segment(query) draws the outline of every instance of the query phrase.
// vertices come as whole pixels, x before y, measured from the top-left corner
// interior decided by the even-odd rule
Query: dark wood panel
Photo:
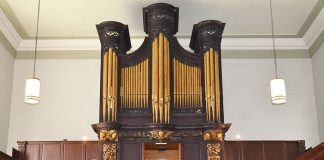
[[[142,144],[140,143],[124,143],[123,146],[123,160],[141,160]]]
[[[261,143],[259,142],[249,142],[241,143],[240,141],[239,146],[242,151],[242,160],[251,160],[255,159],[256,160],[260,160],[264,159],[263,152],[263,147]]]
[[[184,143],[181,145],[182,149],[182,156],[184,160],[199,160],[200,158],[201,153],[200,152],[201,148],[200,150],[200,143]]]
[[[264,152],[265,160],[285,160],[285,156],[284,152],[283,143],[273,142],[268,142],[263,144],[264,146]]]
[[[29,144],[27,148],[26,149],[26,159],[24,160],[40,160],[40,144]]]
[[[225,145],[225,159],[228,160],[237,160],[241,159],[239,153],[240,155],[240,151],[238,146],[238,142],[232,141],[228,142],[226,142]]]
[[[82,160],[83,158],[83,144],[81,143],[67,143],[69,144],[64,144],[64,160]]]
[[[44,144],[42,146],[42,150],[41,154],[42,156],[42,160],[60,160],[61,158],[62,153],[61,152],[61,145],[58,141],[58,143],[54,143]]]
[[[287,142],[283,145],[285,145],[285,149],[286,153],[285,152],[286,156],[286,159],[291,160],[289,159],[294,160],[298,157],[298,156],[300,153],[299,148],[299,144],[294,142]]]

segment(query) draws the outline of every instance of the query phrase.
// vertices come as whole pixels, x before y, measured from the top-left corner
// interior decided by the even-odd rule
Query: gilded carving
[[[203,137],[205,142],[206,141],[223,141],[223,135],[221,131],[217,130],[208,130],[206,132],[205,130]]]
[[[116,130],[108,130],[110,131],[105,130],[101,130],[100,133],[100,141],[118,141],[118,135]]]
[[[160,130],[156,130],[154,131],[149,131],[149,134],[150,140],[157,140],[159,142],[164,142],[166,140],[171,138],[173,132],[171,131],[164,131]]]
[[[103,144],[103,159],[106,160],[117,160],[116,155],[117,151],[116,153],[117,145],[115,144]]]
[[[219,143],[213,144],[208,143],[207,146],[207,159],[210,160],[221,160],[220,153],[221,155],[221,145]]]

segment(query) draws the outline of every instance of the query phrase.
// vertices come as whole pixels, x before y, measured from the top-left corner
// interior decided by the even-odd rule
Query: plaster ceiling
[[[95,25],[104,21],[109,21],[113,20],[128,24],[131,37],[141,36],[145,36],[143,29],[142,12],[142,8],[154,3],[161,2],[169,3],[179,8],[179,29],[178,36],[190,36],[192,31],[193,24],[208,19],[215,19],[226,23],[224,35],[236,37],[245,36],[263,36],[270,35],[271,31],[270,25],[269,0],[171,0],[120,0],[114,1],[110,0],[43,0],[41,2],[40,25],[39,33],[40,37],[53,38],[78,38],[97,37]],[[301,29],[305,26],[306,20],[319,0],[273,0],[273,10],[275,34],[289,37],[298,35]],[[36,25],[37,5],[38,0],[3,0],[9,8],[11,14],[6,13],[12,23],[16,29],[23,38],[27,38],[34,37]]]

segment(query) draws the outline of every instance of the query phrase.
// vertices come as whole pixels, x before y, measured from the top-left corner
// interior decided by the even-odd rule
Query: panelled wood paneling
[[[37,144],[32,144],[28,145],[28,147],[26,149],[26,159],[24,160],[40,160],[40,149],[41,143]]]
[[[241,160],[250,160],[255,159],[260,160],[264,159],[263,155],[263,151],[262,144],[258,142],[245,142],[243,143],[239,143],[239,147],[242,151],[242,156]]]
[[[88,142],[80,141],[33,141],[29,142],[24,142],[25,146],[19,146],[20,155],[19,160],[99,160],[99,143],[96,141],[86,141]]]
[[[85,157],[86,155],[86,160],[99,160],[99,144],[97,143],[90,143],[85,146],[86,153]]]
[[[285,160],[285,155],[283,151],[284,151],[283,148],[283,143],[271,142],[267,142],[269,143],[264,143],[264,152],[266,159],[266,160],[270,159],[268,160]]]
[[[225,141],[225,159],[228,160],[226,159],[233,160],[239,160],[241,155],[240,156],[240,151],[237,143],[236,142],[226,143]]]
[[[81,143],[73,143],[71,144],[67,143],[69,144],[64,144],[64,160],[80,160],[84,159],[83,148],[83,144]]]
[[[59,143],[51,143],[47,144],[43,144],[42,146],[42,150],[41,154],[42,156],[42,160],[57,160],[61,159],[61,154],[62,156],[61,151],[62,153],[61,148],[61,144]]]
[[[301,154],[305,150],[303,141],[225,141],[225,159],[228,160],[295,160],[299,154]]]
[[[230,141],[225,141],[225,160],[295,160],[297,156],[304,152],[304,141]],[[24,155],[27,157],[20,157],[19,160],[99,160],[99,143],[95,141],[90,141],[86,142],[82,141],[60,141],[58,142],[25,142],[25,146],[19,146],[20,155]],[[122,140],[120,151],[122,160],[141,160],[142,152],[142,142],[131,142]],[[182,160],[197,160],[206,158],[206,153],[202,153],[202,149],[206,144],[198,142],[195,143],[182,143],[181,148]]]

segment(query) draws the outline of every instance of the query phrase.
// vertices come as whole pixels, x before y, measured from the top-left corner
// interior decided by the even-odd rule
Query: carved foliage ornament
[[[118,141],[118,134],[116,130],[108,130],[110,131],[105,130],[101,130],[100,133],[100,141]]]
[[[106,160],[117,160],[116,152],[117,146],[116,144],[103,144],[103,159]]]
[[[164,131],[160,130],[157,130],[153,131],[149,131],[149,134],[150,140],[155,140],[159,142],[164,142],[170,139],[173,133],[172,131]]]
[[[208,143],[207,146],[207,160],[221,160],[221,145],[218,143],[214,144]]]

